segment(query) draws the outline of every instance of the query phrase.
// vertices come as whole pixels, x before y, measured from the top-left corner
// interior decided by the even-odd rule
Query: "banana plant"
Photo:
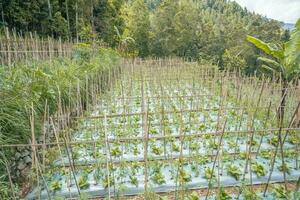
[[[278,121],[279,127],[283,127],[283,122],[286,100],[288,83],[299,80],[300,74],[300,18],[296,24],[289,41],[285,43],[279,44],[280,43],[274,44],[266,43],[256,38],[251,36],[247,36],[247,40],[268,55],[270,57],[259,57],[258,60],[262,63],[261,67],[263,72],[268,75],[271,73],[275,75],[282,80],[281,91],[282,89],[281,96],[280,106],[277,112],[278,117]],[[283,143],[281,133],[279,130],[279,139],[277,144],[274,158],[271,165],[271,173],[270,171],[268,182],[265,189],[264,194],[265,195],[268,187],[270,178],[271,178],[275,162],[278,146],[280,145],[281,156],[282,160],[282,164],[284,167]],[[285,171],[283,171],[284,180],[285,184],[285,188],[287,191],[287,186],[286,175]],[[300,177],[297,183],[297,191],[300,184]],[[298,110],[295,112],[300,113],[300,108],[298,105]],[[300,120],[295,124],[298,125]]]
[[[299,19],[294,30],[293,30],[289,41],[282,44],[266,43],[256,38],[251,36],[247,36],[247,40],[268,55],[272,57],[272,59],[267,57],[259,57],[258,60],[262,63],[261,67],[267,74],[272,73],[276,75],[281,77],[284,82],[289,82],[299,78],[300,72],[300,19]]]
[[[280,78],[282,81],[282,94],[281,105],[278,114],[279,118],[283,118],[284,110],[286,95],[286,88],[290,82],[298,80],[300,76],[300,18],[296,24],[295,28],[292,32],[290,39],[288,42],[282,44],[266,43],[256,38],[251,36],[247,36],[247,40],[268,55],[270,57],[259,57],[258,60],[261,64],[261,68],[262,72],[268,75],[273,74]]]

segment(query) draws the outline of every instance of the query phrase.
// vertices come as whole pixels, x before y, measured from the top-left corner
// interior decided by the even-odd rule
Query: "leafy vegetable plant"
[[[209,148],[214,149],[214,150],[218,149],[218,144],[213,140],[209,140]]]
[[[137,155],[141,152],[139,151],[137,146],[134,146],[132,149],[132,151],[134,155]]]
[[[114,186],[114,181],[112,177],[110,176],[108,176],[106,175],[102,182],[102,183],[104,187],[104,188],[108,188],[110,185],[110,188],[113,184]]]
[[[130,183],[136,186],[137,188],[138,186],[138,181],[137,177],[133,176],[129,176],[130,179]]]
[[[283,163],[285,164],[280,166],[279,165],[278,170],[282,172],[287,172],[285,173],[290,174],[290,169],[288,165],[286,164],[288,163]]]
[[[121,154],[122,153],[119,147],[114,147],[113,149],[112,147],[111,154],[112,156],[119,157]]]
[[[212,169],[213,168],[206,168],[204,176],[206,179],[211,179],[215,178],[215,175]]]
[[[179,152],[180,150],[179,144],[178,146],[174,141],[172,144],[172,150],[176,152]]]
[[[179,172],[179,178],[181,182],[187,182],[191,181],[191,174],[183,169],[182,168]]]
[[[53,181],[52,183],[51,181],[50,190],[52,191],[56,191],[60,190],[62,185],[61,185],[60,181]]]
[[[221,188],[219,194],[217,195],[216,200],[232,200],[231,196],[228,194],[226,192],[223,188]]]
[[[159,171],[159,172],[156,171],[152,177],[153,178],[151,178],[153,182],[159,185],[166,183],[164,175]]]
[[[199,200],[200,199],[198,193],[196,192],[194,192],[190,194],[187,199],[190,200]]]
[[[88,181],[87,176],[81,176],[79,179],[78,184],[80,189],[86,189],[90,186],[89,185]]]
[[[189,146],[190,150],[195,151],[197,151],[199,147],[199,144],[196,142],[191,142]]]
[[[289,200],[291,199],[291,195],[290,191],[286,191],[284,187],[280,185],[276,185],[273,190],[273,194],[276,199]]]
[[[275,136],[273,137],[268,140],[269,144],[274,145],[272,146],[276,146],[278,143],[278,138],[279,137]]]
[[[252,166],[253,173],[254,171],[258,177],[265,176],[266,172],[265,171],[264,166],[256,162],[257,163],[253,163]]]
[[[154,145],[151,145],[152,152],[156,155],[158,155],[162,154],[162,152],[163,150],[159,147],[157,145],[153,144]]]
[[[255,192],[256,191],[253,191],[247,188],[248,187],[243,187],[242,191],[242,195],[244,199],[245,200],[262,200],[262,198],[258,196]]]
[[[227,167],[227,171],[229,175],[233,177],[237,180],[239,180],[239,179],[242,174],[242,173],[239,167],[234,165],[228,165]]]

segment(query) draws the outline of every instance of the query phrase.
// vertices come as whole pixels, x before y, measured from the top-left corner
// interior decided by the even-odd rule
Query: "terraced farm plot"
[[[209,193],[210,188],[225,188],[233,186],[256,185],[275,183],[293,183],[300,176],[298,147],[300,130],[289,126],[297,105],[295,88],[289,88],[283,127],[278,129],[278,117],[276,111],[281,99],[281,87],[267,78],[243,77],[237,72],[221,72],[212,66],[204,66],[196,63],[174,60],[126,62],[122,66],[120,78],[110,86],[110,90],[100,96],[94,97],[97,103],[89,107],[84,116],[77,118],[72,130],[66,129],[53,135],[56,142],[46,148],[44,175],[35,189],[28,196],[29,200],[39,197],[46,198],[56,196],[75,197],[82,193],[86,193],[92,197],[113,197],[142,194],[147,190],[162,193],[175,191],[176,199],[185,199],[189,189],[205,189]],[[272,192],[267,192],[268,199],[277,199]],[[209,199],[215,199],[216,195],[210,194]],[[245,199],[243,191],[239,199]]]

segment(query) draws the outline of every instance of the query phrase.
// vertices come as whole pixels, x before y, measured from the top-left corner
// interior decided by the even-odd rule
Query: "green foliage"
[[[151,146],[152,152],[156,155],[161,155],[163,151],[161,147],[156,145],[157,144],[152,144]]]
[[[266,173],[265,170],[264,166],[256,162],[257,163],[253,163],[252,165],[252,169],[255,174],[256,172],[256,174],[258,177],[265,176]]]
[[[176,152],[179,152],[180,150],[179,144],[178,146],[174,141],[172,144],[172,150]]]
[[[197,160],[201,166],[202,165],[208,163],[209,159],[208,156],[199,156],[197,159]]]
[[[187,171],[183,169],[182,168],[179,172],[179,178],[180,182],[184,183],[189,182],[190,182],[192,177],[190,173]]]
[[[245,200],[262,200],[262,198],[258,196],[255,192],[256,191],[251,190],[247,187],[243,187],[242,190],[242,195]]]
[[[245,59],[242,58],[238,55],[233,55],[229,50],[225,50],[225,52],[222,57],[223,65],[226,70],[233,71],[244,70],[244,67],[246,67],[246,63]]]
[[[88,193],[81,193],[79,199],[80,200],[89,200],[89,196]]]
[[[61,185],[60,181],[53,181],[52,183],[51,181],[50,190],[52,191],[56,191],[61,189]]]
[[[148,187],[147,192],[144,193],[143,196],[145,200],[167,200],[163,197],[162,197],[156,193],[150,188],[149,189]]]
[[[283,80],[288,82],[294,80],[295,78],[299,78],[300,72],[300,53],[299,55],[300,49],[300,21],[299,19],[289,41],[282,44],[266,43],[259,39],[251,36],[247,36],[247,40],[265,53],[273,58],[273,59],[262,57],[258,59],[262,64],[261,66],[263,70],[265,70],[267,74],[274,73],[278,76],[280,76]]]
[[[200,60],[210,60],[221,68],[242,68],[247,73],[253,73],[258,67],[256,60],[260,54],[243,39],[247,34],[254,35],[267,42],[286,40],[290,34],[286,31],[282,31],[280,22],[273,20],[269,20],[262,16],[249,12],[233,1],[215,0],[204,0],[200,1],[186,0],[133,0],[129,1],[121,0],[113,0],[105,1],[95,0],[91,1],[77,0],[75,2],[54,0],[48,1],[34,1],[29,3],[15,0],[6,1],[2,2],[4,24],[11,28],[15,28],[19,31],[36,31],[39,35],[59,37],[66,39],[77,37],[86,42],[99,38],[106,44],[119,49],[123,56],[130,57],[138,56],[142,57],[153,56],[178,56],[189,57]],[[288,63],[299,63],[299,42],[287,42],[286,47],[286,55]],[[297,28],[291,35],[291,41],[299,40],[299,32]],[[299,28],[299,23],[295,26]]]
[[[88,23],[84,23],[86,24],[82,24],[81,26],[78,34],[82,41],[85,41],[85,43],[89,43],[94,39],[95,39],[96,36],[92,29],[91,25]]]
[[[118,146],[111,149],[111,155],[117,157],[121,156],[122,153],[119,147]]]
[[[189,195],[187,199],[190,200],[199,200],[200,199],[198,193],[197,192],[193,192],[193,193]]]
[[[288,137],[288,142],[294,145],[295,145],[300,142],[300,137],[299,139],[298,133],[297,135],[294,131],[294,133],[291,133]]]
[[[149,55],[149,48],[150,26],[150,16],[149,11],[144,0],[137,0],[124,6],[123,12],[123,16],[125,23],[125,29],[123,34],[127,37],[133,38],[134,42],[129,45],[128,50],[127,48],[128,53],[133,53],[136,51],[138,52],[138,56],[143,57],[145,57]]]
[[[229,175],[233,177],[237,180],[239,180],[239,179],[242,174],[242,173],[239,167],[234,165],[228,165],[227,167],[227,171]]]
[[[18,143],[23,142],[27,142],[30,136],[31,138],[29,118],[28,116],[31,111],[31,106],[33,105],[36,122],[36,133],[39,133],[41,128],[41,121],[37,120],[42,118],[46,101],[50,109],[49,111],[52,115],[56,110],[58,101],[60,96],[62,101],[67,105],[76,105],[76,92],[77,84],[79,83],[82,91],[85,91],[85,86],[83,80],[85,80],[86,76],[94,76],[95,73],[105,73],[117,63],[117,55],[113,52],[109,50],[102,50],[99,54],[94,56],[93,59],[87,62],[77,62],[74,60],[54,60],[51,62],[39,62],[39,61],[29,64],[20,64],[10,69],[4,66],[0,72],[0,91],[1,95],[0,124],[0,141],[7,143],[13,142]]]
[[[273,194],[276,199],[287,200],[291,199],[291,195],[290,191],[286,191],[284,187],[280,185],[276,185],[273,190]]]
[[[272,157],[274,153],[272,151],[264,150],[263,152],[262,150],[260,154],[262,158],[268,159],[272,158]]]
[[[133,176],[129,176],[130,179],[130,183],[136,186],[137,188],[138,186],[138,181],[137,177]]]
[[[123,0],[112,0],[108,1],[96,1],[96,2],[93,8],[94,20],[94,27],[100,38],[105,42],[109,44],[110,46],[117,47],[120,42],[120,37],[118,37],[118,32],[121,36],[123,34],[124,26],[124,21],[121,15],[122,11],[122,7],[125,1]],[[116,31],[117,29],[118,31],[117,33]]]
[[[115,183],[113,178],[111,176],[107,176],[107,174],[102,181],[102,186],[103,184],[104,188],[112,187]]]
[[[213,168],[206,168],[205,170],[204,177],[207,179],[214,179],[215,178],[215,174],[212,169]]]
[[[87,189],[89,186],[89,184],[87,176],[81,176],[78,181],[78,185],[80,189]]]
[[[154,174],[151,178],[153,182],[159,185],[166,183],[165,178],[165,177],[160,171],[156,171],[155,173],[154,171]]]
[[[278,144],[279,140],[278,136],[273,136],[272,138],[268,139],[269,144],[272,144],[270,145],[276,146]]]
[[[279,171],[283,172],[287,172],[285,173],[290,174],[291,171],[290,170],[289,165],[288,167],[287,163],[283,163],[285,164],[278,167]]]
[[[53,17],[53,22],[51,27],[50,28],[54,34],[54,36],[58,37],[62,37],[63,39],[67,39],[68,35],[68,27],[67,20],[63,17],[61,12],[59,11],[55,13]]]
[[[157,9],[156,9],[151,21],[153,34],[151,40],[151,50],[155,56],[165,56],[172,55],[173,53],[176,49],[176,43],[174,42],[176,39],[176,33],[173,21],[177,12],[178,6],[178,0],[164,0],[160,5]]]
[[[97,52],[93,53],[93,56],[89,56],[90,52],[86,50],[85,55],[90,58],[88,59],[80,53],[76,59],[53,59],[52,62],[48,61],[37,61],[25,64],[20,63],[13,67],[2,66],[0,70],[0,102],[1,106],[0,113],[0,144],[25,143],[31,138],[30,115],[33,107],[35,122],[35,132],[37,139],[40,135],[43,122],[44,110],[46,103],[49,108],[49,115],[55,114],[60,96],[63,106],[68,105],[72,108],[76,107],[77,86],[82,92],[82,102],[84,105],[88,103],[85,98],[86,89],[85,82],[86,77],[91,78],[101,73],[106,77],[109,71],[117,66],[119,58],[117,53],[109,49],[102,49]],[[48,151],[46,162],[50,161],[51,157],[55,157],[59,152],[55,151]],[[10,157],[15,152],[11,151],[5,151],[6,157]],[[0,165],[0,173],[3,174],[4,170],[3,165]],[[76,161],[76,151],[74,151],[72,156]],[[54,163],[48,163],[51,165]]]
[[[0,175],[0,186],[1,184],[0,191],[0,199],[9,199],[13,196],[12,194],[12,190],[10,186],[10,183],[7,181],[5,180],[7,179],[4,173]],[[18,197],[18,189],[19,189],[17,185],[13,184],[13,191],[15,196]],[[0,165],[2,166],[4,164],[0,159]]]
[[[232,197],[228,194],[226,192],[223,188],[221,188],[218,195],[217,194],[216,200],[232,200]]]

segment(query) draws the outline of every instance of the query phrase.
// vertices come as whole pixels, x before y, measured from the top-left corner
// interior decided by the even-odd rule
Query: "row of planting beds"
[[[284,182],[284,172],[288,181],[296,181],[300,175],[298,160],[299,129],[292,129],[287,126],[293,111],[295,94],[291,91],[288,98],[287,114],[284,120],[286,127],[280,130],[284,136],[282,154],[279,153],[279,141],[277,124],[276,109],[280,100],[280,90],[276,84],[268,84],[268,80],[263,81],[256,78],[247,78],[216,72],[194,64],[188,63],[181,66],[169,65],[162,67],[159,74],[157,67],[146,64],[135,66],[131,64],[124,65],[123,76],[108,92],[99,98],[99,103],[84,116],[77,119],[77,124],[73,128],[58,134],[56,140],[57,144],[47,149],[47,162],[49,166],[45,169],[44,178],[45,185],[35,188],[28,196],[28,200],[40,195],[43,199],[49,196],[77,196],[80,192],[86,192],[92,196],[135,195],[143,193],[146,186],[156,192],[176,191],[183,188],[196,189],[215,187],[241,186],[243,184],[264,184],[268,182]],[[62,137],[63,133],[69,137]]]

